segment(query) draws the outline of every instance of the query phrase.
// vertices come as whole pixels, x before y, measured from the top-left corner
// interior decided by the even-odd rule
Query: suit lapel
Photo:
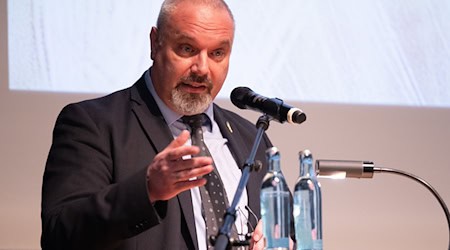
[[[154,148],[156,152],[160,152],[171,142],[173,137],[157,105],[152,96],[148,90],[145,83],[144,77],[141,77],[137,83],[132,87],[131,92],[132,110],[135,114],[138,120],[141,125],[144,132]]]
[[[237,128],[238,126],[234,123],[238,121],[229,119],[221,109],[221,108],[215,105],[214,110],[214,117],[222,133],[223,137],[227,138],[229,148],[239,168],[242,168],[250,154],[255,138],[252,138],[252,140],[245,140],[246,137],[241,134]],[[250,172],[250,174],[247,185],[246,185],[248,197],[248,204],[249,206],[255,214],[259,215],[259,211],[260,207],[259,202],[259,195],[261,183],[261,179],[256,172]],[[254,226],[256,226],[257,222],[253,216],[249,216],[249,223]],[[232,198],[230,197],[230,203]]]
[[[214,107],[214,118],[218,125],[223,137],[227,139],[229,148],[239,168],[243,167],[246,160],[248,153],[246,152],[250,152],[248,148],[252,146],[247,144],[250,142],[244,141],[242,136],[239,130],[235,129],[234,121],[229,120],[224,114],[224,113],[216,104]]]
[[[173,139],[173,136],[162,115],[153,97],[148,90],[143,76],[141,77],[135,85],[131,89],[132,110],[135,114],[141,125],[143,130],[152,146],[157,153],[162,151]],[[198,248],[193,210],[192,205],[191,193],[189,190],[178,194],[177,198],[183,213],[189,232],[194,244],[195,248]]]

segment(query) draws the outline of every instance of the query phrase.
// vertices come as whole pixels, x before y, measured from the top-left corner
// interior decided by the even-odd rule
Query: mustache
[[[191,75],[184,77],[180,78],[180,82],[191,83],[197,83],[206,84],[206,86],[211,89],[213,84],[211,79],[207,76],[202,76],[195,74],[191,74]]]

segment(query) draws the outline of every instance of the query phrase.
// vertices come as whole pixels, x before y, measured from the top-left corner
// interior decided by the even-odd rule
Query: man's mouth
[[[183,82],[178,86],[185,92],[199,94],[203,93],[208,90],[208,89],[207,85],[203,84],[195,83],[191,83]]]

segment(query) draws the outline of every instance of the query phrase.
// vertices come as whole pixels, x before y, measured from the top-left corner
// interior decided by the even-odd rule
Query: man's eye
[[[211,53],[214,58],[222,58],[225,54],[226,53],[222,50],[216,50]]]
[[[195,51],[191,46],[187,45],[181,45],[180,48],[180,52],[184,54],[193,54]]]

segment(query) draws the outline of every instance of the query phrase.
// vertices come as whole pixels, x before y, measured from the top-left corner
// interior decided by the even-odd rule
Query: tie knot
[[[199,114],[198,114],[190,116],[184,116],[182,117],[182,121],[186,124],[193,130],[195,130],[201,128],[204,123],[208,121],[208,117],[203,113]]]

